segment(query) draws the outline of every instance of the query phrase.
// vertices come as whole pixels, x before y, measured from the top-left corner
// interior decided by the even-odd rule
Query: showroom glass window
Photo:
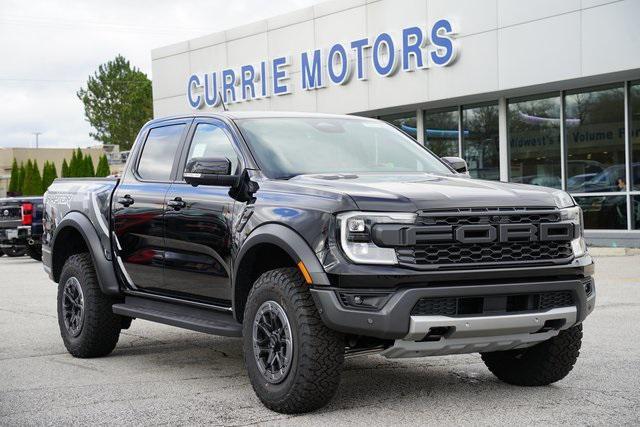
[[[498,104],[486,104],[475,106],[463,107],[462,112],[462,156],[467,162],[470,175],[475,178],[494,180],[499,180],[500,176],[499,165],[499,127],[498,122],[499,118],[498,108]]]
[[[630,85],[629,101],[630,107],[630,141],[631,163],[632,167],[631,174],[631,191],[640,191],[640,82],[635,82]],[[640,197],[636,196],[636,200],[640,200]]]
[[[459,156],[459,117],[458,108],[443,111],[427,112],[424,113],[424,145],[440,157],[449,156]]]
[[[553,96],[542,96],[534,98],[508,100],[508,141],[510,169],[510,181],[515,182],[558,188],[562,188],[561,175],[561,147],[560,143],[561,129],[561,103],[559,95]]]
[[[620,85],[615,87],[595,88],[567,93],[565,100],[565,136],[567,152],[567,190],[576,193],[626,191],[625,138],[624,109],[624,88]]]
[[[379,117],[380,119],[389,123],[400,129],[412,137],[412,138],[417,139],[417,123],[416,116],[415,112],[386,116]]]

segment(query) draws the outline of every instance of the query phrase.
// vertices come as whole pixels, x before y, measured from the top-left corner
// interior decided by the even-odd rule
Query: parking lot
[[[205,424],[228,425],[268,424],[289,425],[320,424],[394,425],[399,424],[441,425],[474,424],[618,424],[639,425],[640,418],[640,256],[603,257],[597,260],[597,309],[585,323],[585,337],[579,361],[571,375],[555,385],[542,388],[520,388],[498,382],[482,364],[478,355],[451,356],[423,359],[387,360],[379,356],[369,356],[348,360],[338,394],[329,406],[316,413],[298,416],[281,415],[265,409],[254,395],[243,367],[240,340],[216,337],[137,320],[122,334],[117,348],[109,357],[97,359],[73,359],[65,350],[59,335],[55,309],[56,288],[43,271],[40,264],[28,258],[0,258],[0,425],[135,424]]]

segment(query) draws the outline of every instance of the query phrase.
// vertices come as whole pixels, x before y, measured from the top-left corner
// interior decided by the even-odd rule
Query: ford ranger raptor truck
[[[543,187],[472,179],[466,174],[466,162],[457,158],[440,158],[390,124],[367,118],[321,114],[226,112],[150,120],[141,130],[120,179],[56,179],[45,195],[43,266],[58,287],[58,320],[64,345],[74,357],[103,357],[114,350],[121,330],[128,328],[133,319],[143,319],[216,335],[241,338],[248,377],[259,399],[270,409],[284,413],[300,413],[323,407],[337,390],[345,357],[376,352],[390,359],[478,352],[489,370],[505,383],[540,387],[560,380],[570,372],[579,355],[583,321],[595,306],[594,264],[585,247],[581,210],[567,192]]]

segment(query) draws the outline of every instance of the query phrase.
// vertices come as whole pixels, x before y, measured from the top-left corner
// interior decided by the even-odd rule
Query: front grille
[[[568,258],[573,254],[570,242],[552,242],[510,242],[483,244],[464,244],[456,242],[444,243],[423,244],[405,248],[398,248],[396,251],[399,262],[408,264],[425,265],[469,264],[484,263],[503,263],[525,261],[541,261]]]
[[[442,229],[467,225],[489,225],[498,227],[502,224],[532,224],[537,226],[547,223],[557,223],[561,221],[560,213],[554,209],[532,207],[522,208],[476,208],[439,211],[424,211],[419,213],[415,224],[419,229],[417,241],[412,245],[396,247],[396,254],[401,264],[428,267],[435,266],[454,266],[458,268],[471,267],[479,265],[490,265],[522,262],[539,263],[562,261],[569,261],[573,255],[570,240],[529,241],[524,239],[501,242],[497,240],[485,243],[464,243],[457,241],[440,241],[434,238],[421,238],[421,236],[432,236],[442,233]]]
[[[504,314],[513,314],[534,311],[545,311],[556,308],[575,306],[575,299],[572,291],[552,291],[547,292],[528,294],[520,294],[478,297],[421,298],[412,309],[411,315],[473,316]]]
[[[558,222],[560,219],[559,213],[552,211],[545,212],[544,209],[530,208],[499,208],[490,210],[483,208],[478,209],[462,209],[452,212],[442,212],[441,214],[437,211],[424,212],[418,216],[417,225],[464,225],[487,224],[514,223],[529,223],[538,224],[548,222]]]

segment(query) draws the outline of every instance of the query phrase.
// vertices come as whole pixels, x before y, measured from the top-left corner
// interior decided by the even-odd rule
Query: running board
[[[238,337],[242,336],[242,325],[235,320],[231,313],[227,313],[184,305],[159,301],[145,298],[127,296],[124,303],[114,304],[112,308],[115,314],[147,320],[187,329],[221,336]]]

